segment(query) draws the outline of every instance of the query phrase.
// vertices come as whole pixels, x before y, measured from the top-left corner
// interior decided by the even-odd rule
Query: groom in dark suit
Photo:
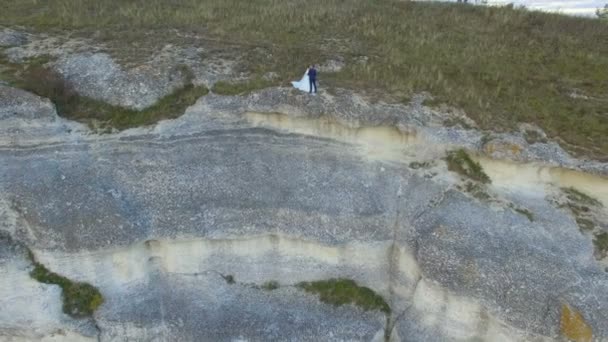
[[[312,65],[309,70],[308,73],[310,86],[310,90],[309,93],[313,93],[313,86],[314,88],[314,93],[317,93],[317,89],[316,80],[317,73],[316,66],[314,65]]]

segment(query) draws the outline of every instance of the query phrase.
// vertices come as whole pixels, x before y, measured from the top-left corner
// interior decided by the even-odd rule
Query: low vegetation
[[[75,318],[81,318],[91,316],[94,312],[104,301],[103,297],[97,288],[87,283],[73,281],[56,273],[50,271],[43,265],[36,260],[33,254],[29,251],[29,256],[35,268],[30,272],[30,276],[41,283],[57,285],[62,288],[63,307],[63,311],[67,314]]]
[[[596,234],[593,241],[596,248],[600,254],[600,255],[604,256],[608,255],[608,233],[606,232],[601,232],[603,233]]]
[[[489,201],[492,197],[488,193],[483,185],[477,182],[468,181],[461,185],[457,185],[457,188],[462,191],[466,192],[470,194],[474,197],[481,201]]]
[[[261,288],[265,290],[270,291],[278,289],[280,286],[280,284],[276,281],[272,280],[266,282],[261,285]]]
[[[516,207],[512,208],[518,213],[526,217],[531,222],[535,221],[534,220],[534,216],[533,213],[529,210],[524,208]]]
[[[578,203],[583,205],[601,207],[602,205],[600,201],[574,188],[571,187],[567,188],[563,188],[561,189],[566,195],[568,199],[572,202]]]
[[[566,196],[567,202],[563,205],[570,209],[575,218],[577,224],[582,231],[592,231],[595,229],[596,225],[592,219],[592,209],[594,208],[602,207],[601,202],[574,188],[570,187],[561,189]]]
[[[472,159],[465,150],[461,149],[456,150],[448,152],[446,158],[447,165],[449,170],[460,174],[466,177],[479,182],[484,183],[490,183],[491,181],[489,177],[483,170],[480,164]]]
[[[322,281],[308,282],[303,282],[297,285],[301,288],[310,293],[318,294],[321,301],[330,304],[338,306],[348,304],[353,304],[367,311],[372,310],[378,310],[390,315],[391,310],[389,306],[383,298],[372,290],[366,287],[358,286],[353,280],[347,279],[331,279]]]
[[[570,187],[561,189],[566,196],[567,202],[561,206],[568,208],[572,213],[580,230],[590,234],[593,236],[593,243],[595,248],[598,253],[600,259],[606,257],[608,254],[608,232],[601,231],[596,223],[597,219],[594,215],[594,212],[598,209],[603,207],[603,204],[598,200],[574,188]]]
[[[165,96],[152,106],[140,111],[111,105],[101,101],[79,95],[66,80],[57,73],[41,65],[30,65],[27,69],[23,70],[22,75],[17,85],[40,96],[48,98],[55,104],[59,115],[63,117],[87,123],[95,123],[99,126],[107,128],[125,129],[155,123],[163,119],[170,119],[182,115],[186,108],[195,103],[198,98],[207,94],[209,90],[205,87],[188,84],[169,95]]]
[[[544,138],[541,133],[535,130],[526,130],[524,133],[524,138],[529,144],[542,143],[547,143],[547,139]]]
[[[232,285],[236,283],[235,277],[234,276],[229,274],[230,275],[221,275],[224,280],[225,280],[227,284]]]
[[[515,129],[518,122],[530,122],[540,127],[552,138],[557,138],[569,151],[605,159],[608,149],[608,118],[607,114],[608,74],[608,26],[601,20],[530,11],[516,7],[480,6],[443,2],[352,0],[309,0],[303,13],[300,0],[136,0],[132,1],[110,0],[3,0],[0,21],[5,26],[23,26],[43,31],[56,30],[78,31],[90,38],[94,34],[116,43],[125,42],[120,51],[140,49],[140,42],[172,29],[205,36],[210,40],[242,47],[244,71],[259,75],[272,71],[279,75],[277,83],[298,79],[307,65],[314,62],[320,63],[337,55],[345,61],[346,67],[336,74],[320,74],[322,87],[338,86],[365,91],[376,88],[390,98],[403,98],[420,91],[429,91],[439,102],[463,109],[483,129]],[[156,38],[157,50],[168,42]],[[139,44],[132,49],[132,42]]]

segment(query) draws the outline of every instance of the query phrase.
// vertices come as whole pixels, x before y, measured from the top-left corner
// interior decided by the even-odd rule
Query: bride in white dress
[[[307,92],[311,91],[310,90],[310,85],[308,73],[310,67],[308,67],[305,73],[300,81],[296,81],[292,82],[293,87],[294,87],[299,90]]]

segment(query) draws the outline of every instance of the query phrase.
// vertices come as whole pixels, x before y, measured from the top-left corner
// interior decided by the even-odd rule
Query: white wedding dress
[[[299,90],[307,92],[311,91],[310,90],[310,85],[308,73],[308,69],[307,69],[301,80],[292,82],[293,87],[294,87]]]

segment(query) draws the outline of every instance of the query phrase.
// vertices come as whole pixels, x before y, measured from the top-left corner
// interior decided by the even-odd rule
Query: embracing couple
[[[311,93],[317,93],[317,88],[316,81],[317,71],[315,65],[310,65],[307,69],[303,77],[300,81],[296,82],[292,82],[292,85],[297,89]]]

